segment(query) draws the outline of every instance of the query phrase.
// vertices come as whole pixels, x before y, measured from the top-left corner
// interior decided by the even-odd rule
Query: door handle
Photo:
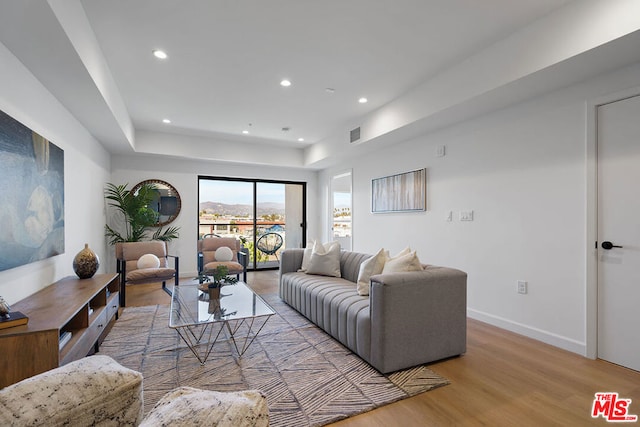
[[[606,250],[609,250],[613,248],[622,248],[622,246],[614,245],[609,241],[604,241],[601,243],[601,247]]]

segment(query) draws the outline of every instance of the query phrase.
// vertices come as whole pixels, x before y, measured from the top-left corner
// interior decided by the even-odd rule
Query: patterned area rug
[[[168,391],[183,385],[219,391],[235,391],[247,389],[259,389],[267,396],[271,426],[319,426],[374,409],[378,407],[450,383],[424,366],[396,372],[390,375],[383,375],[281,301],[278,296],[269,294],[262,297],[277,311],[241,358],[229,340],[216,342],[206,364],[202,366],[173,329],[168,328],[169,307],[163,305],[126,308],[100,348],[100,354],[109,355],[124,366],[142,372],[144,376],[145,414]]]

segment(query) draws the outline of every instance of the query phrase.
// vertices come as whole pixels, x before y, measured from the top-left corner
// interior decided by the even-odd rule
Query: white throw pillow
[[[218,248],[215,252],[215,260],[219,262],[227,262],[232,260],[233,258],[233,252],[230,247],[223,246]]]
[[[301,268],[297,271],[302,272],[306,272],[308,268],[309,262],[311,258],[312,251],[315,244],[315,240],[310,240],[305,249],[304,248],[303,258],[301,266]]]
[[[370,258],[364,261],[360,266],[357,284],[357,290],[358,294],[364,296],[369,295],[370,287],[370,276],[382,273],[386,261],[387,255],[384,249],[380,249],[377,253]]]
[[[417,256],[416,251],[414,251],[407,254],[399,256],[393,258],[388,260],[385,264],[383,269],[382,274],[399,272],[414,271],[419,271],[423,270],[422,265]]]
[[[306,273],[311,274],[322,275],[336,277],[341,277],[340,264],[340,244],[337,242],[330,242],[323,245],[317,241],[316,241],[314,245]]]
[[[410,247],[406,247],[398,253],[392,257],[390,257],[388,252],[387,251],[386,256],[385,263],[390,261],[391,260],[395,259],[408,254],[411,253],[411,249]]]
[[[156,255],[152,254],[145,254],[140,257],[137,262],[137,268],[140,269],[155,268],[159,268],[160,266],[160,261],[158,257]]]

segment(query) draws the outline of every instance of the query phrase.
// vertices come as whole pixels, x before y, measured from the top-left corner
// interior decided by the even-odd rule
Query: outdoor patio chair
[[[278,261],[279,260],[277,252],[282,246],[284,242],[282,236],[277,233],[269,232],[271,233],[266,233],[259,237],[256,243],[257,249],[263,253],[269,255],[274,255]]]

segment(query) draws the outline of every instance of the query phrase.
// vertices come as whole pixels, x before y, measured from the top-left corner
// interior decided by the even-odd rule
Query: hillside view
[[[226,217],[251,217],[253,214],[253,206],[246,204],[228,204],[217,202],[208,201],[199,203],[199,210],[200,214],[212,215],[217,214]],[[265,202],[265,203],[257,203],[257,217],[259,218],[265,215],[275,215],[285,216],[285,207],[284,203]]]

